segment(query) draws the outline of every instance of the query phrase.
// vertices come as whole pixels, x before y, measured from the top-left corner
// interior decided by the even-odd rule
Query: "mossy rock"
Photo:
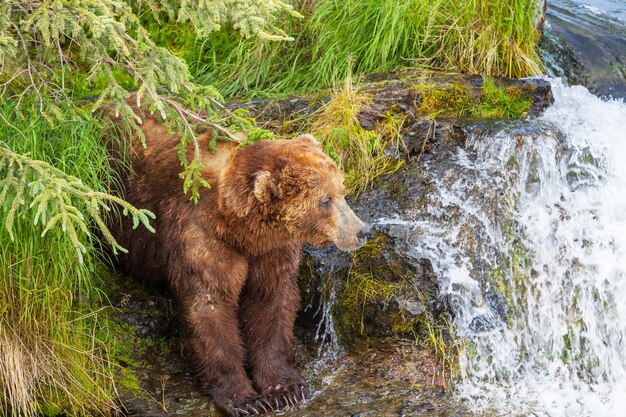
[[[553,99],[550,82],[539,79],[516,79],[483,77],[479,75],[455,74],[421,71],[412,69],[385,74],[375,74],[356,83],[354,88],[372,97],[370,104],[359,112],[358,118],[362,128],[369,130],[388,116],[390,111],[405,117],[408,123],[423,118],[445,118],[449,120],[473,118],[518,118],[539,115],[552,104]],[[229,109],[246,108],[260,126],[269,128],[286,135],[305,130],[316,120],[316,112],[330,101],[331,90],[324,90],[314,95],[277,100],[257,99],[246,102],[232,102],[227,105]]]
[[[300,283],[304,304],[315,306],[331,298],[335,300],[331,310],[336,331],[341,343],[349,350],[362,344],[358,342],[394,336],[414,336],[419,329],[420,324],[429,317],[437,317],[444,311],[439,295],[439,288],[430,263],[426,258],[417,263],[407,259],[398,253],[389,237],[383,233],[377,232],[371,237],[366,245],[351,255],[344,254],[336,249],[308,250],[301,269]],[[314,321],[320,319],[312,314],[318,309],[312,308],[301,314],[301,321]]]

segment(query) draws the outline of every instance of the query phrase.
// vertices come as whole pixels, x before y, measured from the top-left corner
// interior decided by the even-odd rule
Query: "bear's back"
[[[202,178],[210,184],[210,188],[200,187],[200,200],[197,205],[190,201],[190,192],[183,193],[183,179],[179,176],[183,170],[179,158],[178,146],[180,142],[178,135],[173,135],[154,117],[142,115],[143,121],[141,127],[146,145],[145,148],[137,134],[127,148],[127,163],[115,166],[121,179],[122,187],[112,191],[116,192],[135,207],[149,210],[156,215],[156,219],[152,222],[156,229],[155,235],[141,226],[133,230],[131,220],[125,216],[113,222],[112,231],[118,243],[129,251],[129,255],[123,255],[118,257],[122,267],[129,273],[149,281],[165,281],[167,258],[171,256],[164,248],[176,249],[166,243],[185,230],[189,230],[189,225],[197,225],[199,221],[211,223],[217,215],[217,193],[221,174],[237,150],[237,143],[218,142],[216,152],[210,152],[209,147],[211,131],[207,131],[198,136],[198,144],[200,151],[200,159],[203,165]],[[190,163],[194,156],[194,147],[191,143],[187,148],[187,159]]]

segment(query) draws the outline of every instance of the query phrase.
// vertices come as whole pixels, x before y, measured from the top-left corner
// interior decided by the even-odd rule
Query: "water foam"
[[[619,416],[626,408],[626,131],[626,105],[620,101],[601,101],[582,87],[566,87],[558,80],[553,80],[555,103],[539,121],[540,130],[528,135],[512,134],[505,129],[490,137],[476,137],[467,145],[478,157],[469,164],[465,156],[459,157],[459,166],[473,165],[479,187],[489,185],[480,177],[496,175],[504,179],[511,210],[490,214],[463,195],[463,187],[449,187],[436,198],[459,205],[463,213],[461,220],[474,217],[481,221],[481,252],[468,253],[458,239],[433,236],[434,242],[424,245],[428,256],[438,255],[428,247],[438,247],[441,261],[436,266],[443,279],[442,288],[453,297],[458,332],[468,343],[462,360],[463,380],[458,389],[459,397],[469,400],[475,411],[491,409],[516,415],[559,416]],[[488,294],[501,294],[500,303],[494,303]],[[459,234],[453,227],[451,235]]]

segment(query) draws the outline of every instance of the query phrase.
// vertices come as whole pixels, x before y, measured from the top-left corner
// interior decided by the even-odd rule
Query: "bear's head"
[[[237,152],[224,172],[220,186],[220,209],[233,213],[240,218],[257,219],[271,229],[283,231],[293,238],[318,246],[334,243],[341,250],[355,250],[364,244],[370,227],[357,217],[344,198],[344,176],[332,159],[324,154],[318,141],[312,135],[302,135],[292,140],[263,141],[249,145]]]

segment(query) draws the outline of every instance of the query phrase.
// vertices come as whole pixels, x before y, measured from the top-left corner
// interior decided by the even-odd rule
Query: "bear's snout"
[[[336,233],[336,238],[332,240],[339,249],[347,251],[353,251],[363,246],[367,240],[367,236],[370,230],[370,226],[361,220],[353,211],[344,199],[342,199],[337,206],[338,217]]]
[[[371,229],[370,225],[366,223],[359,231],[357,234],[357,238],[358,238],[360,244],[363,245],[367,242],[367,239],[371,230]]]

